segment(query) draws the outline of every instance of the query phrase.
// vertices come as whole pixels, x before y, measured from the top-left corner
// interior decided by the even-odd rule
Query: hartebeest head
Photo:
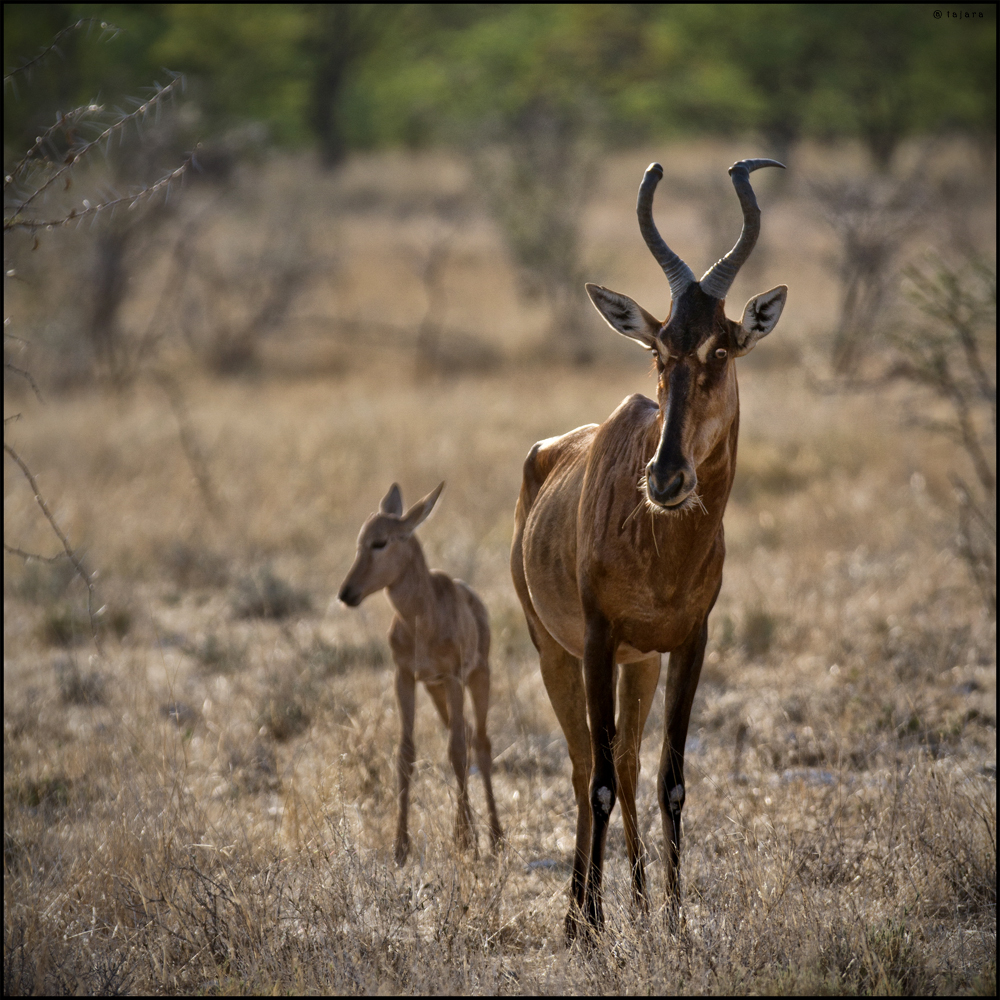
[[[415,504],[404,514],[400,488],[394,482],[380,504],[379,511],[369,516],[362,527],[358,537],[356,558],[339,592],[339,599],[348,606],[357,607],[364,598],[395,583],[413,559],[413,546],[420,546],[413,537],[414,530],[429,516],[445,484],[442,482],[436,489]]]
[[[646,469],[643,492],[652,511],[673,514],[699,505],[697,469],[728,434],[739,409],[734,359],[746,354],[776,326],[786,300],[787,286],[780,285],[749,300],[739,323],[727,319],[724,308],[726,295],[758,239],[761,216],[748,174],[763,166],[784,166],[770,158],[737,161],[729,170],[743,211],[744,223],[740,238],[732,250],[712,266],[698,282],[687,264],[661,239],[652,218],[653,193],[664,172],[657,162],[646,169],[638,194],[637,213],[643,238],[669,281],[672,300],[669,316],[661,323],[629,297],[591,283],[585,286],[596,308],[613,329],[654,352],[658,373],[658,398],[663,426],[658,446]]]

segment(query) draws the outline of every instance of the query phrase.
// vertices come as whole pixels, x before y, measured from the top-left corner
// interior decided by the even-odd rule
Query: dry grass
[[[786,229],[800,211],[804,251],[769,254],[761,288],[786,280],[793,290],[788,315],[743,367],[740,472],[727,515],[728,564],[690,730],[683,866],[684,924],[673,934],[663,923],[659,819],[653,787],[662,721],[662,693],[654,704],[643,749],[638,813],[651,856],[654,914],[637,920],[631,914],[623,834],[616,814],[610,837],[606,937],[590,953],[561,939],[574,825],[568,760],[508,576],[507,556],[522,459],[534,440],[604,416],[630,391],[653,391],[640,351],[613,354],[583,372],[528,361],[450,377],[416,378],[410,357],[367,348],[321,378],[185,379],[185,401],[217,498],[213,512],[194,478],[166,398],[143,380],[117,395],[85,390],[36,406],[28,396],[7,401],[26,416],[7,433],[32,466],[66,532],[100,570],[104,656],[95,656],[78,586],[61,568],[6,558],[4,632],[5,992],[670,993],[995,993],[996,819],[995,630],[951,545],[949,445],[894,418],[900,399],[816,394],[800,362],[820,327],[822,234],[791,198],[778,212]],[[458,856],[450,840],[455,801],[445,739],[426,696],[418,696],[411,860],[400,870],[392,863],[396,722],[383,597],[352,611],[335,603],[360,524],[394,479],[412,497],[448,480],[437,512],[420,531],[430,561],[476,586],[492,614],[494,784],[508,843],[497,859],[487,855],[481,785],[471,783],[483,856]],[[620,172],[627,220],[638,174],[615,164],[589,224],[593,257],[625,248],[605,279],[655,309],[666,294],[629,279],[635,234],[607,209]],[[27,549],[51,552],[51,541],[24,482],[8,468],[4,508],[8,538]],[[454,275],[455,327],[475,314],[475,273],[489,296],[514,277],[470,248]],[[338,288],[363,291],[355,256],[347,256]],[[401,200],[413,178],[391,161],[383,166]],[[347,241],[362,241],[362,207],[342,222]],[[798,288],[818,289],[809,306],[793,311]]]

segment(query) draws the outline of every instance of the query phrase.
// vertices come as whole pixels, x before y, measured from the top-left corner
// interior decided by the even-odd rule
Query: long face
[[[678,301],[656,337],[655,353],[658,375],[658,402],[661,410],[662,430],[659,444],[645,471],[644,492],[651,510],[663,513],[679,513],[699,506],[697,469],[727,437],[738,412],[738,396],[734,357],[735,339],[732,322],[725,317],[721,303],[692,286]]]
[[[402,529],[399,517],[377,513],[369,516],[358,535],[356,558],[339,591],[339,599],[348,606],[357,607],[365,597],[395,583],[409,558],[405,548],[411,533]]]
[[[733,359],[747,353],[777,325],[788,291],[782,284],[749,300],[740,324],[725,318],[725,298],[739,270],[752,251],[760,230],[760,211],[749,180],[750,173],[762,167],[781,167],[781,163],[763,158],[738,161],[729,170],[744,216],[744,226],[736,246],[697,281],[688,266],[662,240],[652,218],[653,193],[664,172],[659,163],[650,164],[644,175],[637,201],[637,215],[641,235],[669,281],[673,304],[667,322],[661,323],[629,297],[592,283],[585,286],[596,308],[613,329],[655,353],[658,372],[658,400],[661,413],[661,436],[655,454],[646,467],[642,485],[648,505],[655,513],[674,514],[703,506],[697,491],[697,469],[727,437],[738,415],[738,393]]]
[[[442,482],[438,487],[403,513],[401,493],[397,484],[393,484],[381,502],[379,511],[369,516],[363,525],[358,537],[356,558],[339,591],[339,599],[348,606],[357,607],[366,596],[392,585],[398,581],[419,553],[419,544],[413,535],[414,530],[429,516],[444,486]]]

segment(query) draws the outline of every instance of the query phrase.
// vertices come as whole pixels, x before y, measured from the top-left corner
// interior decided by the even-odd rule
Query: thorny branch
[[[119,118],[96,138],[80,146],[48,179],[33,190],[13,211],[4,221],[4,231],[19,228],[32,230],[50,225],[60,225],[126,201],[136,202],[141,198],[153,193],[180,176],[190,165],[192,157],[188,157],[181,166],[135,196],[117,199],[99,206],[85,207],[82,212],[73,211],[64,219],[46,222],[35,220],[19,220],[19,216],[43,193],[77,166],[92,151],[117,133],[121,133],[129,123],[143,118],[177,90],[183,89],[185,79],[177,74],[166,86],[158,87],[152,97],[142,103],[131,113]],[[5,189],[12,181],[5,180]]]
[[[4,449],[19,467],[31,486],[35,500],[64,548],[64,553],[87,588],[88,592],[88,612],[93,638],[99,653],[101,648],[94,608],[95,589],[92,575],[87,572],[80,557],[76,554],[51,512],[30,469],[21,457],[8,443],[4,441]],[[62,554],[52,557],[38,557],[10,545],[4,541],[5,551],[23,558],[40,558],[50,563],[62,558]]]
[[[127,203],[130,210],[181,178],[194,162],[194,153],[176,168],[152,184],[144,188],[136,194],[124,196],[94,205],[84,202],[83,210],[72,209],[69,214],[59,219],[45,220],[30,219],[20,220],[13,217],[4,221],[4,230],[25,229],[32,231],[44,228],[62,226],[119,206]]]
[[[24,156],[5,177],[4,185],[5,189],[17,182],[21,175],[34,163],[42,157],[42,151],[57,133],[62,131],[69,132],[79,123],[86,121],[88,115],[99,113],[102,109],[97,105],[84,105],[66,113],[60,113],[55,122],[40,135]]]
[[[5,369],[25,379],[30,385],[36,397],[40,403],[44,403],[39,387],[29,371],[18,367],[9,362],[5,362]]]

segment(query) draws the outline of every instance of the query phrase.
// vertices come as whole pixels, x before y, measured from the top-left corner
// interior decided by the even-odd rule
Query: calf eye
[[[715,351],[715,357],[719,359],[723,359],[727,357],[727,350],[720,348]]]
[[[371,547],[374,549],[380,549],[384,548],[386,544],[385,539],[380,541],[373,541]]]

